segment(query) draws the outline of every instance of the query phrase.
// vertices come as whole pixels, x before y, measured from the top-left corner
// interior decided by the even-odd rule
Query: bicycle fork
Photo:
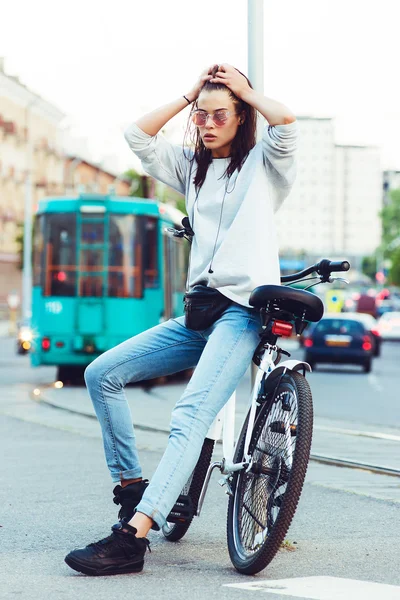
[[[196,516],[200,515],[204,500],[213,470],[218,468],[224,476],[218,481],[221,486],[227,485],[226,493],[233,496],[233,491],[230,484],[230,478],[233,473],[242,469],[251,467],[251,459],[248,454],[248,449],[252,430],[253,430],[257,406],[258,406],[257,400],[260,384],[264,371],[260,368],[257,373],[252,392],[249,419],[248,419],[244,458],[243,462],[237,463],[233,462],[234,451],[235,447],[234,434],[234,429],[236,398],[236,392],[234,392],[224,407],[217,416],[206,437],[217,441],[221,439],[221,433],[222,431],[223,454],[223,459],[212,463],[208,468],[199,499]]]

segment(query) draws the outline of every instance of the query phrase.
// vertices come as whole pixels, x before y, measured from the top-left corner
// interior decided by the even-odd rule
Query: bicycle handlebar
[[[296,281],[305,277],[313,273],[317,273],[327,280],[332,272],[347,272],[350,268],[350,263],[347,261],[331,261],[327,259],[322,259],[320,262],[299,272],[284,276],[281,277],[281,283],[287,283]]]

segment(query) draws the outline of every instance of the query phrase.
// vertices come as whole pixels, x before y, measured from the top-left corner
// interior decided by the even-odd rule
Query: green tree
[[[374,280],[375,280],[376,270],[376,254],[368,256],[363,257],[362,262],[362,272],[366,275]]]
[[[154,183],[154,179],[147,175],[142,175],[133,169],[130,169],[123,174],[132,181],[130,196],[146,198],[151,197],[152,194],[150,192]],[[161,202],[165,202],[171,204],[177,208],[186,215],[185,200],[184,196],[165,184],[156,184],[156,190],[158,185],[156,196]]]
[[[382,221],[382,238],[385,254],[385,256],[389,257],[391,251],[386,249],[394,240],[400,236],[400,189],[391,190],[390,196],[391,200],[383,209],[380,214]]]
[[[144,198],[149,196],[144,195],[147,193],[147,183],[144,178],[146,176],[140,175],[135,169],[130,169],[123,174],[130,179],[131,183],[131,190],[130,195],[132,196]]]
[[[389,283],[397,285],[400,285],[400,189],[391,190],[390,197],[390,202],[385,206],[381,212],[382,224],[382,248],[384,258],[391,260],[392,264],[389,273]]]
[[[400,286],[400,245],[392,254],[391,258],[392,262],[392,265],[389,272],[389,283],[395,285]]]

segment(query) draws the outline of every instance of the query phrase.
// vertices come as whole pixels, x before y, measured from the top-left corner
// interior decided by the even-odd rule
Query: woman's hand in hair
[[[202,72],[196,83],[189,93],[186,95],[190,101],[194,101],[197,99],[204,84],[211,79],[213,70],[219,66],[215,64],[210,67]]]
[[[236,68],[228,64],[221,64],[214,77],[210,79],[210,83],[220,83],[226,85],[237,97],[241,99],[252,90],[249,85],[246,77],[239,72]]]

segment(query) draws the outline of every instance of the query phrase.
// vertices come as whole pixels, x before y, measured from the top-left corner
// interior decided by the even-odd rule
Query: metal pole
[[[27,137],[26,160],[26,172],[24,213],[24,225],[23,246],[24,250],[23,257],[22,299],[22,314],[23,320],[29,320],[31,316],[32,271],[32,178],[32,138],[29,123],[30,111],[32,107],[39,99],[35,98],[28,103],[26,110],[26,132]]]
[[[264,0],[248,0],[248,70],[249,78],[255,90],[263,94],[264,92],[264,46],[263,42],[264,30],[264,17],[263,4]],[[257,139],[261,139],[263,124],[262,117],[258,113],[257,135]]]
[[[248,0],[248,76],[255,90],[264,94],[264,48],[263,39],[264,23],[263,4],[264,0]],[[257,119],[257,140],[261,139],[263,127],[263,119],[259,113]],[[257,371],[257,367],[252,361],[251,366],[251,388],[253,388]]]

